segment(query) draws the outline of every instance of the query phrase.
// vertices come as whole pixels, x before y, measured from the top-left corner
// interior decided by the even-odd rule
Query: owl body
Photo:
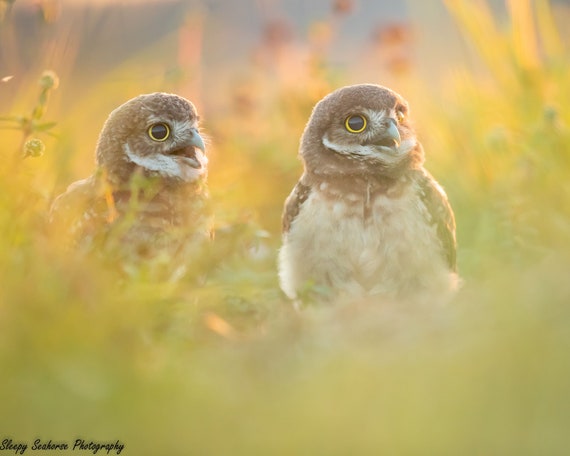
[[[66,236],[67,244],[82,249],[102,248],[108,250],[119,249],[123,257],[146,258],[158,252],[178,253],[190,243],[209,237],[210,232],[206,190],[207,160],[203,141],[197,130],[198,119],[194,106],[188,101],[173,94],[155,93],[137,97],[122,105],[111,113],[100,134],[96,152],[97,169],[93,175],[70,185],[66,192],[56,198],[50,212],[51,224]]]
[[[303,135],[300,152],[305,165],[305,172],[285,203],[283,222],[283,245],[279,254],[280,284],[286,295],[295,300],[309,286],[317,287],[327,295],[355,297],[377,296],[392,300],[431,297],[447,293],[456,287],[457,278],[455,262],[455,228],[453,214],[442,189],[423,167],[423,150],[409,126],[394,118],[394,110],[408,108],[397,94],[379,86],[350,86],[335,92],[317,105]],[[346,129],[346,120],[355,115],[365,116],[367,127],[355,133]],[[358,130],[362,125],[355,121],[352,130]]]

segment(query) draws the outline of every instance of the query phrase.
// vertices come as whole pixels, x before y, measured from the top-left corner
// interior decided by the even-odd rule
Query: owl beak
[[[374,138],[370,142],[375,145],[383,147],[388,147],[390,148],[399,147],[401,142],[401,138],[395,119],[391,118],[387,118],[383,123],[383,127],[379,134]]]
[[[170,152],[169,151],[169,155],[174,155],[186,159],[186,164],[196,169],[200,169],[203,165],[204,158],[198,158],[197,151],[196,149],[200,149],[205,154],[205,145],[203,139],[200,135],[196,129],[191,129],[190,137],[183,147]]]
[[[203,152],[205,153],[205,145],[203,139],[195,128],[191,130],[192,135],[190,140],[189,145],[193,146],[199,149]]]

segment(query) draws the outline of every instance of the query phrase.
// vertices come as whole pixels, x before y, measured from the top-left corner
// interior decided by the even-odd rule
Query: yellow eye
[[[152,140],[160,142],[165,141],[169,137],[170,133],[170,129],[168,125],[164,123],[157,123],[150,126],[148,130],[148,135]]]
[[[396,118],[398,122],[398,123],[402,123],[405,120],[406,116],[404,112],[400,110],[396,111]]]
[[[345,127],[349,132],[354,133],[359,133],[365,130],[367,126],[367,121],[365,117],[361,115],[350,115],[345,121]]]

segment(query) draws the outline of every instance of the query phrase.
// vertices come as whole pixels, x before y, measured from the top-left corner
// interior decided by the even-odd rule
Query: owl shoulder
[[[423,169],[419,173],[417,181],[419,185],[420,192],[420,196],[430,216],[432,221],[436,226],[438,238],[443,248],[446,259],[448,265],[453,271],[457,271],[456,252],[456,226],[454,214],[445,192],[436,180],[431,175],[427,170]]]
[[[286,200],[282,218],[282,227],[283,233],[288,233],[293,222],[299,213],[302,206],[309,197],[311,190],[311,186],[303,182],[303,178],[300,179]]]
[[[84,224],[86,218],[90,217],[89,212],[94,210],[99,206],[98,201],[104,200],[103,189],[99,176],[93,175],[88,178],[74,182],[67,188],[65,192],[55,198],[50,208],[49,215],[49,223],[51,227],[61,233],[70,233],[78,231],[80,225]]]

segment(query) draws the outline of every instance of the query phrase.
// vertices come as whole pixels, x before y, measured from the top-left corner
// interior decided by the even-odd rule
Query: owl
[[[332,297],[373,297],[387,301],[432,299],[449,295],[457,287],[456,244],[454,215],[443,190],[424,167],[424,152],[411,123],[408,104],[404,98],[388,88],[370,83],[339,88],[316,104],[302,135],[299,153],[304,166],[304,173],[286,200],[283,216],[283,240],[278,259],[280,286],[287,296],[298,301],[307,290],[318,290],[328,299]]]
[[[199,242],[210,235],[209,216],[206,209],[207,197],[206,181],[208,160],[205,154],[205,145],[198,128],[199,117],[193,104],[180,96],[161,92],[137,96],[112,111],[105,122],[99,136],[96,148],[96,171],[89,177],[71,184],[66,191],[55,199],[50,210],[50,223],[59,236],[64,238],[66,244],[81,250],[101,249],[111,252],[120,252],[123,258],[145,259],[164,251],[172,255],[178,254],[190,243]]]

